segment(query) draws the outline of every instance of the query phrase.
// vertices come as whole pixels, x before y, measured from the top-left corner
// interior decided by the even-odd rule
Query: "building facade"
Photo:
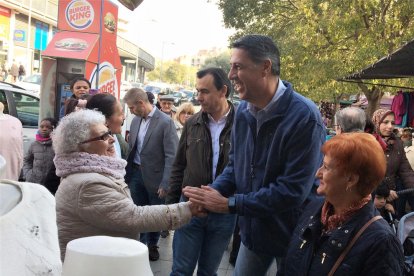
[[[6,68],[10,68],[13,61],[19,64],[21,63],[26,69],[26,74],[30,74],[34,72],[40,72],[41,60],[41,52],[46,49],[48,43],[57,31],[58,0],[0,0],[0,66],[4,64]],[[123,69],[121,80],[143,82],[145,76],[145,72],[153,70],[155,66],[155,60],[153,56],[147,52],[141,49],[135,44],[122,37],[122,30],[117,38],[117,44]],[[128,22],[121,20],[118,24],[126,26]]]

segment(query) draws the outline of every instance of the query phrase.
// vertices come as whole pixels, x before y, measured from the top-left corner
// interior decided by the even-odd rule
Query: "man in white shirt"
[[[196,88],[198,92],[197,100],[201,103],[201,110],[186,121],[180,140],[169,183],[169,189],[166,201],[168,204],[186,200],[182,195],[182,188],[189,185],[196,187],[213,182],[216,177],[221,174],[229,160],[230,138],[234,115],[234,107],[227,99],[231,91],[231,84],[225,72],[219,68],[209,68],[197,72]],[[175,231],[173,243],[173,262],[171,275],[192,275],[198,262],[197,275],[216,275],[222,257],[231,237],[235,224],[236,215],[230,214],[209,213],[207,217],[201,218],[193,218],[190,223]]]

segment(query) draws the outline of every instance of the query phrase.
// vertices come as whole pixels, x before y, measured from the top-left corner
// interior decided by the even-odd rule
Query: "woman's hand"
[[[203,217],[207,216],[208,212],[208,211],[201,206],[193,203],[191,202],[189,202],[189,206],[192,214],[192,216]]]

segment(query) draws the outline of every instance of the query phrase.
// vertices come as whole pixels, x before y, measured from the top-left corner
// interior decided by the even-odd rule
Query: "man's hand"
[[[161,198],[165,198],[167,194],[166,190],[162,188],[159,188],[157,192],[158,193],[158,197]]]
[[[224,197],[216,190],[208,186],[201,186],[201,188],[186,186],[183,190],[184,195],[189,198],[190,202],[203,207],[208,210],[212,212],[221,213],[229,213],[228,206],[228,199]]]
[[[393,201],[398,198],[398,196],[395,190],[390,190],[390,194],[387,198],[387,201],[391,202],[392,201]]]

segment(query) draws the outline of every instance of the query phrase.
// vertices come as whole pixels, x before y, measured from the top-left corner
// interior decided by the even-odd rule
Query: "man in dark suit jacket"
[[[126,182],[129,186],[134,203],[141,206],[148,205],[156,205],[163,204],[165,195],[168,188],[168,182],[178,143],[178,137],[173,120],[167,115],[163,113],[153,106],[149,101],[146,92],[138,88],[132,88],[125,95],[124,100],[131,112],[136,116],[132,121],[128,140],[130,151],[127,158],[128,164],[126,168],[127,173],[125,178]],[[159,256],[157,244],[160,236],[160,232],[153,232],[149,233],[141,233],[140,241],[148,245],[149,251],[149,257],[151,261],[158,260]]]

